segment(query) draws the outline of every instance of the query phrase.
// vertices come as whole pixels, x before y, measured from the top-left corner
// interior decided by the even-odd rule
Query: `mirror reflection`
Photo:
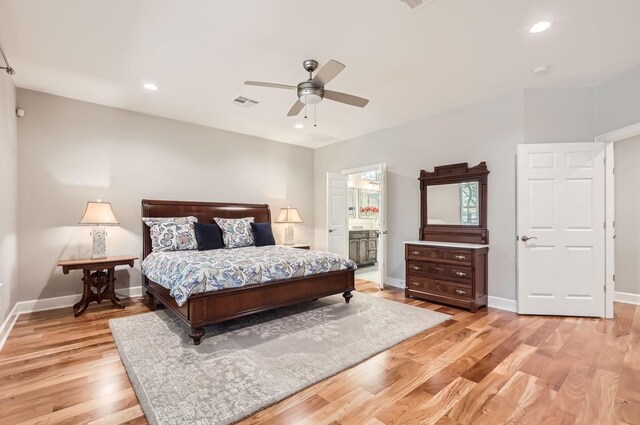
[[[431,185],[427,187],[427,197],[428,213],[427,224],[432,225],[460,225],[479,226],[479,197],[478,195],[479,185],[478,181],[437,185]]]

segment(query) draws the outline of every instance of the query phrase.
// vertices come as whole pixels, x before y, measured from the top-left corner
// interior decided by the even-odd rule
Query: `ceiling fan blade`
[[[245,85],[257,86],[273,88],[288,89],[297,89],[297,86],[287,85],[274,83],[270,83],[253,81],[245,81]]]
[[[324,92],[324,98],[343,103],[354,106],[361,107],[365,107],[370,101],[367,99],[352,95],[334,91],[326,90]]]
[[[312,83],[320,86],[324,86],[336,77],[345,67],[345,65],[332,59],[324,65],[316,74],[312,79]]]
[[[299,100],[297,100],[291,108],[288,113],[287,116],[295,116],[299,114],[302,110],[304,107],[304,103]]]

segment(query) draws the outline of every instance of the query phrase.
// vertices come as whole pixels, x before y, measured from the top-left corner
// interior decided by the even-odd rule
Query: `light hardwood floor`
[[[640,424],[640,307],[616,303],[616,320],[522,316],[495,309],[485,309],[476,314],[416,300],[405,300],[402,292],[394,290],[379,291],[371,282],[357,281],[357,290],[453,315],[451,320],[418,335],[354,367],[315,385],[243,421],[242,425],[257,424],[437,424],[442,425],[465,424]],[[0,424],[88,423],[101,424],[142,424],[146,422],[119,357],[107,323],[110,318],[138,314],[150,310],[143,300],[126,300],[126,310],[115,310],[106,305],[92,305],[84,316],[75,319],[68,308],[20,316],[0,356]]]

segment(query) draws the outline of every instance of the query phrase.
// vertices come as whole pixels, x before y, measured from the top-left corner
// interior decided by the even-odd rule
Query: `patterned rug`
[[[178,424],[228,424],[236,422],[297,392],[356,364],[414,335],[447,320],[450,316],[424,309],[356,292],[349,305],[338,295],[254,315],[207,327],[205,336],[199,346],[192,345],[187,326],[170,312],[163,310],[124,318],[112,319],[109,323],[122,359],[139,401],[149,423],[161,425]]]

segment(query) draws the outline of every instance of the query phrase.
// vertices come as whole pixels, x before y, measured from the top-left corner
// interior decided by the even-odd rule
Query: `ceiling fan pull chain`
[[[314,127],[317,127],[317,104],[314,104]]]
[[[307,119],[307,109],[306,98],[306,94],[305,96],[305,104],[304,106],[305,110],[305,114],[304,118]]]

